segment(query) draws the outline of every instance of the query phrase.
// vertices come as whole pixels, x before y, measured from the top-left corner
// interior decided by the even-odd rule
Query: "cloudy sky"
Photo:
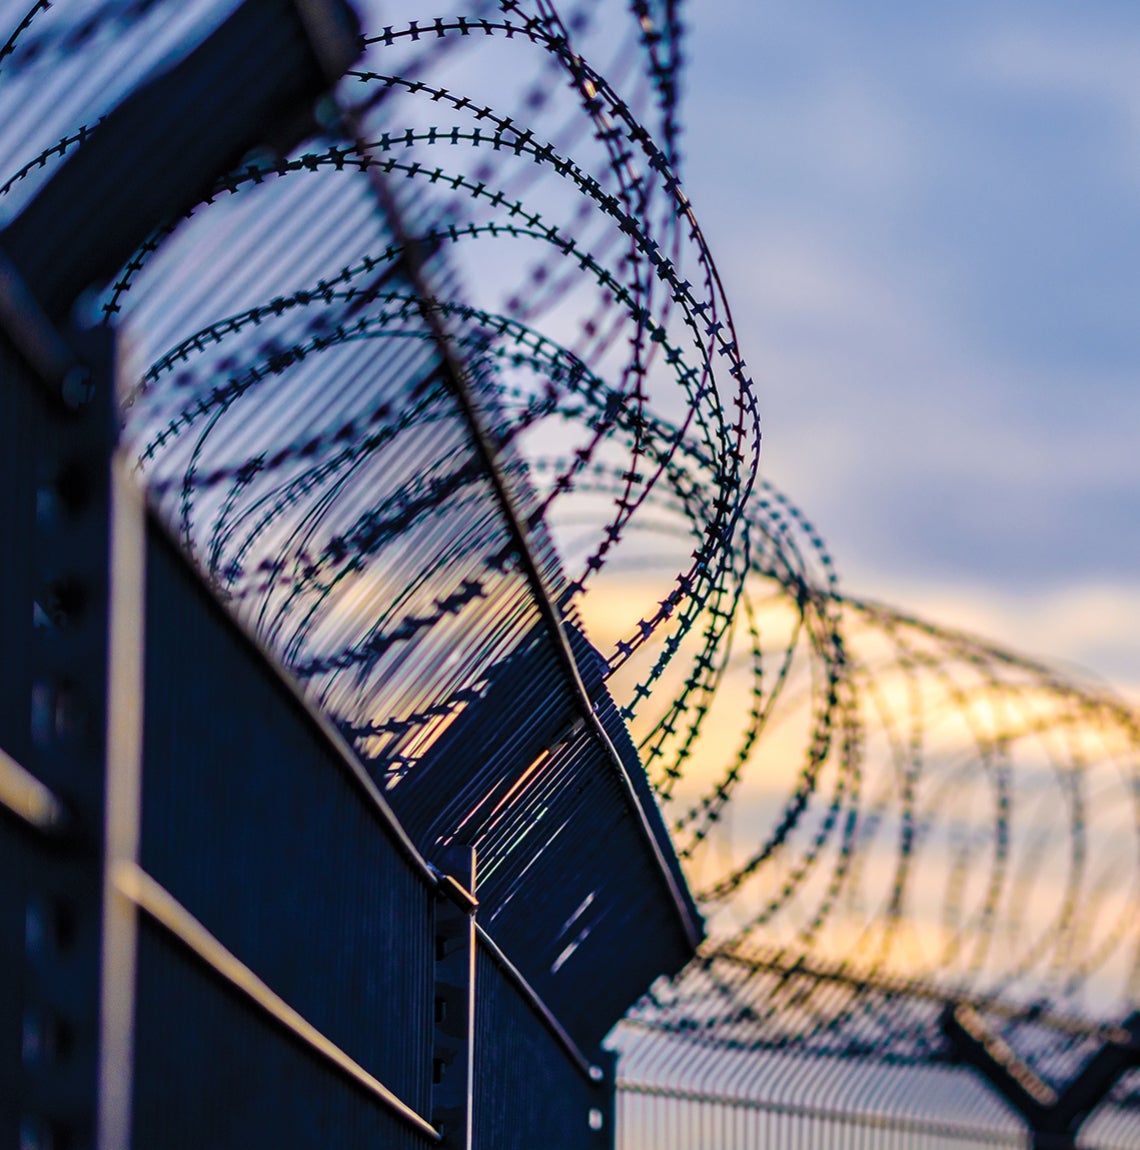
[[[765,473],[799,501],[828,539],[849,592],[885,598],[1086,669],[1132,690],[1140,685],[1140,160],[1140,12],[1133,2],[937,3],[819,0],[721,0],[688,6],[686,183],[723,274],[747,356],[763,391]]]

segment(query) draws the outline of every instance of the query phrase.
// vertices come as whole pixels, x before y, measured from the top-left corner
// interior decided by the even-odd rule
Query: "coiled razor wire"
[[[187,216],[154,234],[86,310],[122,333],[130,388],[124,397],[124,435],[152,504],[229,609],[266,642],[344,733],[377,779],[391,790],[482,689],[527,624],[511,550],[482,513],[481,472],[463,452],[428,345],[442,331],[476,395],[507,481],[532,508],[528,539],[568,621],[585,624],[671,824],[677,848],[714,931],[692,968],[640,1006],[632,1026],[728,1049],[819,1052],[910,1063],[938,1057],[937,1004],[967,998],[992,1015],[1045,1076],[1060,1082],[1102,1032],[1074,1015],[1120,1019],[1140,992],[1140,838],[1137,712],[1113,694],[965,634],[841,592],[827,548],[801,510],[758,474],[758,405],[715,266],[679,177],[681,26],[676,2],[636,0],[625,7],[504,0],[445,18],[394,2],[364,13],[364,54],[324,113],[324,136],[293,155],[252,154]],[[3,8],[8,34],[0,53],[0,211],[13,215],[141,74],[233,5],[76,0]],[[409,260],[428,269],[429,293],[410,287],[400,270]],[[398,208],[400,235],[379,222],[377,189]]]

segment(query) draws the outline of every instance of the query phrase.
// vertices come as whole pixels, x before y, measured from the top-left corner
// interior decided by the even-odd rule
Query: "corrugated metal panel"
[[[804,1056],[788,1051],[733,1050],[702,1041],[701,1036],[669,1037],[622,1027],[616,1040],[621,1053],[619,1087],[619,1145],[625,1150],[653,1146],[669,1150],[692,1150],[711,1145],[728,1150],[747,1150],[752,1146],[917,1147],[926,1150],[992,1146],[1028,1147],[1026,1126],[967,1069],[943,1065],[900,1066],[849,1059]]]

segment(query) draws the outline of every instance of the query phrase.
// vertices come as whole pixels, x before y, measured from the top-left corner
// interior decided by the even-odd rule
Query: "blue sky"
[[[762,390],[765,473],[802,503],[829,541],[849,591],[891,599],[1133,686],[1140,683],[1140,322],[1140,8],[1126,3],[928,4],[722,0],[688,7],[689,53],[686,89],[685,181],[724,277],[745,351]]]

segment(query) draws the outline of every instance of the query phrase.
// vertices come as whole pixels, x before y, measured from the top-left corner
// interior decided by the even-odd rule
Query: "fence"
[[[365,163],[273,180],[257,163],[223,180],[238,206],[213,212],[212,181],[264,135],[288,145],[314,121],[298,115],[352,58],[352,22],[338,3],[291,6],[252,0],[231,11],[218,4],[172,66],[126,86],[57,170],[29,179],[22,207],[4,233],[2,421],[5,671],[1,744],[4,963],[1,1146],[320,1145],[611,1146],[614,1078],[597,1044],[636,993],[688,959],[701,928],[631,744],[560,594],[560,569],[506,444],[495,442],[495,400],[463,372],[429,306],[427,278],[448,273],[405,241],[393,199]],[[363,239],[381,246],[361,264],[368,289],[320,287],[291,306],[277,297],[210,328],[226,293],[270,291],[270,271],[317,275]],[[143,9],[113,7],[91,23],[127,29],[107,50],[129,71]],[[73,322],[75,298],[128,261],[103,298],[107,323],[92,333]],[[174,346],[133,389],[122,386],[133,355]],[[189,284],[178,266],[187,246],[218,251]],[[114,453],[119,393],[143,415]],[[63,18],[63,42],[87,49],[94,33]],[[217,121],[187,121],[178,109],[214,105]],[[344,148],[359,147],[350,125],[327,120]],[[42,83],[65,103],[73,95],[49,69]],[[128,467],[148,470],[149,511]],[[252,89],[231,65],[262,62]],[[42,45],[20,58],[26,70],[52,51]],[[229,466],[253,442],[261,462]],[[178,364],[175,386],[150,386]],[[373,330],[402,335],[366,346]]]
[[[707,955],[693,963],[683,976],[644,1000],[611,1037],[619,1053],[619,1144],[624,1148],[662,1146],[677,1150],[714,1145],[728,1149],[757,1146],[946,1147],[1016,1146],[1043,1149],[1123,1150],[1136,1145],[1140,1122],[1136,1072],[1125,1069],[1134,1057],[1133,1018],[1122,1028],[997,1000],[956,1001],[932,983],[884,978],[842,965],[787,960],[780,952],[756,950],[751,957],[754,978],[774,980],[761,992],[734,999],[726,984],[705,999],[705,980],[716,960]],[[955,1026],[968,1026],[980,1036],[985,1058],[956,1043]],[[689,993],[688,1012],[668,1009],[671,994],[682,1002]]]
[[[1075,985],[1101,967],[1125,984],[1136,924],[1108,868],[1084,868],[1086,838],[1132,839],[1130,711],[976,641],[838,594],[827,551],[799,511],[767,486],[750,502],[758,442],[755,402],[710,259],[674,172],[677,6],[634,0],[627,15],[647,67],[611,86],[573,46],[590,16],[504,0],[496,14],[402,23],[357,30],[336,2],[81,0],[33,7],[1,50],[5,227],[0,243],[1,616],[6,656],[0,663],[0,970],[0,1146],[296,1143],[606,1146],[620,1114],[625,1145],[1024,1145],[1023,1127],[952,1060],[967,1061],[1035,1124],[1039,1146],[1135,1144],[1137,1020],[1065,1028],[1043,1003],[1008,997],[1001,938],[1041,934],[1014,964],[1030,989]],[[799,644],[809,650],[805,766],[765,839],[740,851],[716,832],[778,695],[790,700]],[[681,573],[604,658],[590,646],[570,604],[614,554],[633,519],[682,542]],[[702,929],[625,721],[637,720],[686,858],[724,846],[726,869],[702,897],[746,925],[646,1002],[651,1044],[617,1038],[623,1061],[619,1113],[602,1037],[656,975],[678,976]],[[951,868],[941,914],[947,985],[957,963],[1009,999],[960,1001],[939,985],[903,988],[883,964]],[[747,728],[720,782],[687,767],[717,691]],[[608,516],[568,578],[548,534],[546,511],[573,489],[567,521],[597,498]],[[779,947],[822,945],[852,910],[872,915],[862,948],[880,963],[860,973]],[[966,768],[931,738],[939,799],[921,788],[928,676],[970,752]],[[453,87],[473,41],[512,88],[503,113]],[[532,254],[498,310],[473,307],[456,280],[479,261],[493,282],[523,247]],[[793,607],[784,655],[764,654],[753,577]],[[1048,782],[1056,853],[1009,821]],[[1054,724],[1064,746],[1016,770],[1011,744]],[[560,442],[528,472],[519,443],[547,419]],[[723,690],[747,630],[750,709]],[[1086,770],[1083,722],[1121,730]],[[373,56],[337,92],[325,95],[362,47]],[[666,384],[681,403],[675,422],[655,413]],[[777,948],[761,955],[736,945],[762,929]],[[645,128],[650,103],[665,135],[660,148]],[[573,124],[547,95],[570,89]],[[1067,869],[1063,900],[1040,879]],[[126,413],[116,471],[110,429]],[[892,683],[910,703],[892,718]]]
[[[748,1150],[759,1147],[800,1148],[825,1146],[839,1150],[977,1150],[986,1147],[1029,1148],[1027,1133],[955,1122],[855,1110],[685,1092],[633,1083],[619,1083],[619,1143],[629,1150],[653,1147],[669,1148],[713,1146],[727,1150]]]
[[[1011,1147],[1027,1149],[1033,1144],[1029,1132],[1010,1114],[1002,1122],[989,1125],[951,1118],[899,1114],[874,1107],[872,1091],[851,1091],[845,1103],[829,1106],[687,1091],[683,1089],[619,1080],[617,1113],[618,1143],[622,1150],[684,1150],[712,1145],[721,1150],[751,1150],[758,1147],[791,1148],[824,1146],[840,1150],[982,1150],[986,1147]],[[1108,1100],[1086,1126],[1075,1143],[1082,1150],[1131,1150],[1136,1144],[1135,1106],[1123,1110]]]

